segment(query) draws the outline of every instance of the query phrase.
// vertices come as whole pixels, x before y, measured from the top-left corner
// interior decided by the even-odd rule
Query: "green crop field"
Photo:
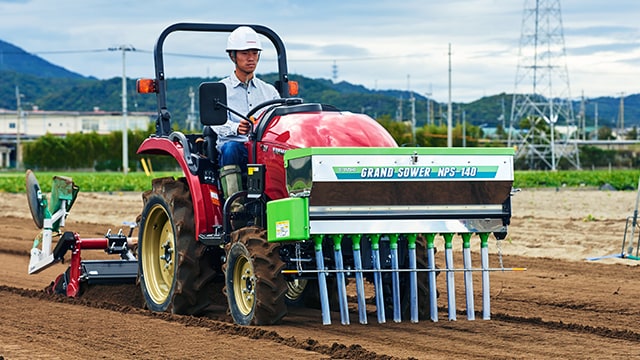
[[[607,184],[618,190],[635,190],[638,185],[638,179],[640,175],[640,170],[585,170],[581,171],[515,171],[513,187],[521,188],[567,187],[571,188],[584,187],[598,187]],[[80,188],[81,192],[104,192],[127,191],[141,192],[150,189],[152,178],[170,176],[177,177],[181,176],[181,172],[162,172],[154,173],[151,177],[142,172],[132,172],[127,175],[117,172],[62,172],[35,172],[43,192],[50,192],[51,178],[56,175],[71,177]],[[0,192],[20,193],[25,192],[25,172],[5,172],[0,174]]]
[[[637,188],[640,174],[640,170],[574,170],[572,171],[516,171],[514,177],[514,187],[519,188],[565,187],[599,187],[608,184],[618,190],[632,190]]]
[[[35,172],[39,184],[43,192],[50,192],[51,188],[51,184],[53,176],[64,176],[71,177],[75,184],[79,186],[81,192],[104,192],[129,191],[142,192],[151,188],[151,180],[154,178],[170,176],[178,177],[182,174],[178,172],[162,172],[154,173],[152,178],[148,176],[143,172],[134,172],[127,175],[117,172],[67,172],[60,171],[56,172]],[[25,184],[26,178],[25,173],[9,172],[11,173],[0,173],[0,192],[5,192],[18,193],[25,192]]]

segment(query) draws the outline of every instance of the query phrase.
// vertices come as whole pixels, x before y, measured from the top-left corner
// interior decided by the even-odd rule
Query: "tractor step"
[[[221,226],[215,228],[215,233],[204,233],[198,235],[198,240],[204,244],[208,246],[219,246],[225,244],[225,234]]]

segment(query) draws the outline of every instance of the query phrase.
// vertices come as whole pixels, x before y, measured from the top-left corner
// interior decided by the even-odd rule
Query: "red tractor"
[[[185,134],[171,130],[171,116],[168,109],[163,54],[165,38],[175,32],[231,32],[240,25],[226,24],[177,23],[162,31],[154,50],[155,80],[138,80],[138,93],[156,93],[158,108],[155,134],[143,141],[137,153],[172,156],[182,169],[184,177],[154,179],[151,189],[143,194],[144,207],[140,216],[137,259],[126,258],[127,265],[137,260],[138,278],[147,307],[153,311],[195,315],[203,314],[216,305],[216,292],[225,291],[231,316],[237,324],[275,324],[285,316],[288,304],[320,307],[324,324],[331,323],[330,310],[339,310],[342,324],[350,323],[346,281],[355,280],[359,322],[367,323],[365,280],[373,284],[378,321],[429,318],[438,320],[436,274],[446,270],[450,317],[456,319],[453,273],[452,252],[454,235],[461,235],[465,260],[465,281],[467,288],[467,310],[473,315],[472,271],[483,272],[483,317],[489,317],[487,238],[492,234],[498,239],[505,238],[511,214],[510,200],[513,178],[513,149],[449,149],[400,147],[383,127],[366,115],[346,112],[329,105],[304,102],[291,93],[284,43],[269,27],[248,25],[272,42],[277,54],[278,79],[275,85],[282,98],[256,105],[249,114],[239,114],[249,119],[262,110],[251,131],[247,144],[249,163],[242,190],[224,197],[221,185],[221,174],[216,147],[217,136],[210,126],[226,123],[228,112],[237,112],[226,105],[226,90],[222,83],[202,83],[199,90],[200,119],[203,126],[202,134]],[[482,255],[482,268],[472,268],[470,261],[470,235],[479,235]],[[435,237],[444,236],[446,269],[438,269],[435,264]],[[118,240],[118,253],[125,253],[131,241]],[[58,251],[53,257],[59,259],[64,254]]]
[[[208,293],[226,273],[226,290],[234,319],[240,323],[275,323],[286,314],[285,297],[289,288],[281,272],[286,266],[281,257],[279,244],[267,242],[265,210],[267,202],[288,197],[284,160],[284,153],[289,149],[317,147],[340,147],[398,146],[382,126],[365,115],[344,113],[330,106],[314,103],[308,104],[290,96],[285,47],[281,39],[271,30],[262,26],[251,26],[255,31],[271,40],[277,52],[278,78],[276,86],[282,98],[257,105],[246,117],[266,109],[256,121],[248,146],[249,162],[246,190],[224,199],[219,182],[220,169],[217,163],[216,135],[209,126],[226,122],[227,110],[223,101],[226,97],[224,85],[216,83],[200,85],[200,116],[204,129],[203,134],[189,135],[171,131],[171,117],[166,105],[166,83],[162,48],[166,37],[176,31],[232,32],[238,25],[202,24],[175,24],[166,29],[159,37],[154,52],[156,76],[150,87],[146,81],[139,81],[139,91],[146,92],[150,89],[157,94],[159,116],[156,122],[156,135],[145,140],[137,152],[141,154],[162,154],[174,157],[183,169],[184,179],[155,179],[152,191],[144,193],[145,204],[140,222],[138,255],[141,287],[148,307],[155,311],[170,311],[183,314],[197,314],[207,309],[213,297]],[[243,203],[242,212],[234,212],[231,205],[235,200]],[[227,267],[230,263],[243,272],[231,275]],[[234,225],[238,221],[248,225],[238,229]]]

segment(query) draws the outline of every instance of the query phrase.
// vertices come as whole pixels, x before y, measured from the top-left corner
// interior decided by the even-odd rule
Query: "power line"
[[[108,49],[91,49],[89,50],[61,50],[45,51],[41,51],[30,53],[26,53],[29,54],[68,54],[85,53],[89,53],[106,52],[110,50]]]
[[[55,54],[68,54],[89,53],[93,53],[106,52],[110,51],[110,47],[106,49],[99,49],[77,50],[61,50],[43,51],[27,52],[5,51],[0,50],[3,54],[30,55]],[[218,60],[226,60],[228,57],[220,56],[211,56],[195,54],[180,53],[164,52],[164,56],[171,56],[193,58],[211,59]],[[153,52],[149,50],[144,50],[136,48],[135,52],[150,54]]]
[[[294,57],[290,57],[289,60],[293,62],[346,62],[369,61],[396,59],[417,57],[424,56],[428,56],[428,54],[408,54],[404,55],[384,56],[351,57],[329,58],[298,59]],[[4,55],[32,55],[55,54],[69,54],[90,53],[109,52],[108,48],[102,49],[70,50],[53,50],[26,52],[18,51],[4,51],[0,50]],[[218,56],[194,54],[184,53],[164,52],[164,55],[169,56],[209,59],[222,60],[226,60],[227,56]],[[136,52],[145,53],[152,53],[152,51],[139,49],[136,48]]]
[[[384,56],[355,57],[335,58],[308,59],[296,59],[292,57],[290,59],[291,61],[300,62],[340,62],[363,61],[369,61],[384,60],[404,58],[408,58],[424,56],[428,56],[430,54],[408,54],[406,55]]]

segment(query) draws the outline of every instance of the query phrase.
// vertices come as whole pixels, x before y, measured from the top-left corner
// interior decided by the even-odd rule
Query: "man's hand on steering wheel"
[[[248,120],[244,119],[240,119],[239,125],[237,129],[237,133],[240,135],[243,135],[248,134],[251,129],[252,125],[251,124]]]

